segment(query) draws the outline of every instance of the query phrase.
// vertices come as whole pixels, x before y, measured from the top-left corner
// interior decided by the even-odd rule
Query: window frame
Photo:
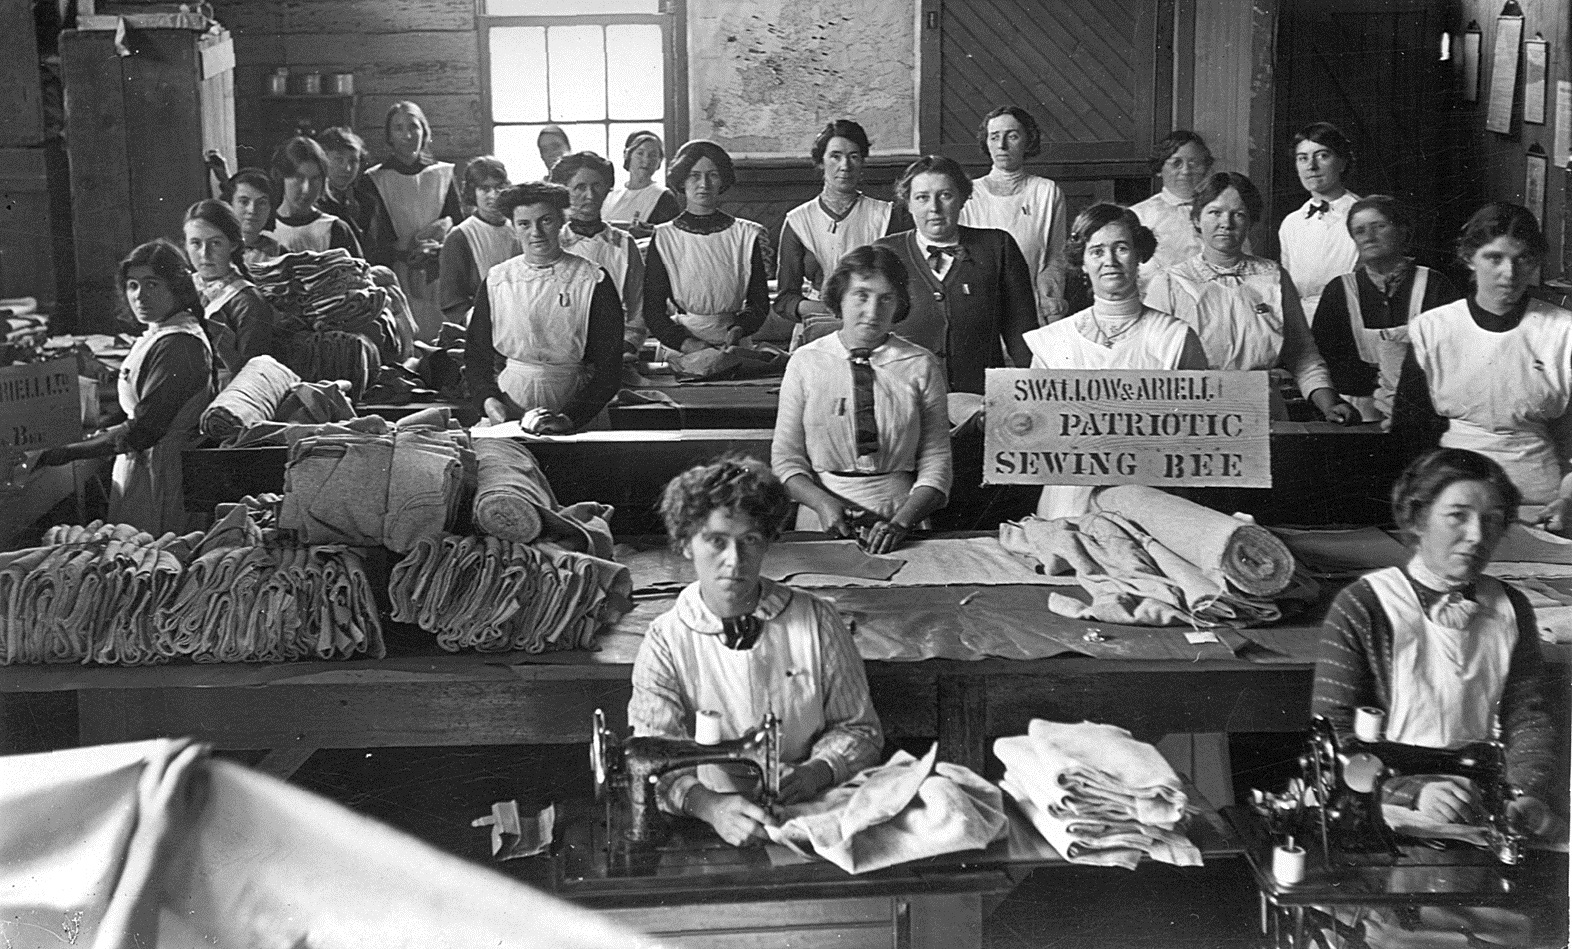
[[[475,0],[475,10],[480,73],[480,94],[482,138],[487,154],[495,154],[495,125],[491,93],[490,33],[493,28],[516,27],[555,27],[585,25],[656,25],[661,27],[665,72],[663,139],[668,156],[686,139],[687,119],[687,87],[686,12],[683,0],[660,0],[660,12],[649,14],[600,14],[532,16],[520,15],[495,15],[486,13],[486,0]],[[607,159],[620,166],[621,155],[607,155]]]

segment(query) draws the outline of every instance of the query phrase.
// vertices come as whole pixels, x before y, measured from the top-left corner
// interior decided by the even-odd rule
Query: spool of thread
[[[1281,885],[1291,886],[1302,882],[1305,878],[1306,864],[1306,853],[1304,849],[1295,845],[1291,835],[1285,844],[1274,849],[1272,866],[1274,879]]]
[[[1383,734],[1385,713],[1383,709],[1372,707],[1360,707],[1355,710],[1354,725],[1354,731],[1357,738],[1361,741],[1369,743],[1382,741]]]
[[[695,726],[695,742],[704,745],[715,745],[721,741],[721,716],[719,712],[711,710],[701,710],[696,713]]]

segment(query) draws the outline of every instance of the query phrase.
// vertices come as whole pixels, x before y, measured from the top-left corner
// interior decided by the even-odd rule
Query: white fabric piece
[[[1032,719],[1026,736],[1008,736],[995,740],[994,752],[1037,805],[1061,816],[1094,816],[1117,820],[1131,820],[1171,830],[1182,820],[1188,801],[1178,777],[1154,746],[1134,740],[1128,731],[1114,726],[1089,722],[1070,724]]]
[[[1469,742],[1490,739],[1518,632],[1515,612],[1500,581],[1482,576],[1475,587],[1480,609],[1466,630],[1448,629],[1427,617],[1413,588],[1401,569],[1392,567],[1365,576],[1379,598],[1393,629],[1391,703],[1384,732],[1389,740],[1422,747],[1453,748]]]
[[[1136,822],[1056,815],[1036,804],[1025,790],[1014,773],[1007,771],[1000,783],[1000,788],[1014,800],[1019,808],[1061,857],[1073,864],[1135,868],[1143,856],[1177,866],[1199,866],[1204,863],[1199,850],[1183,833]]]
[[[771,839],[804,857],[818,856],[854,875],[951,852],[982,849],[1005,833],[1007,826],[1000,790],[963,766],[936,762],[937,743],[920,760],[900,750],[885,764],[863,771],[846,784],[830,790],[813,801],[786,808],[782,824],[765,828]]]
[[[1567,466],[1554,429],[1572,398],[1572,312],[1531,298],[1520,325],[1500,334],[1482,329],[1474,322],[1465,299],[1423,313],[1410,324],[1409,333],[1415,359],[1425,372],[1434,409],[1450,423],[1440,442],[1443,446],[1472,450],[1498,461],[1522,493],[1524,505],[1544,505],[1555,499]]]
[[[450,855],[311,793],[232,763],[208,760],[187,741],[158,740],[0,758],[0,938],[12,949],[54,949],[69,944],[109,949],[137,944],[164,949],[210,949],[214,946],[309,946],[313,949],[395,949],[437,946],[537,947],[648,946],[654,943],[483,867]]]

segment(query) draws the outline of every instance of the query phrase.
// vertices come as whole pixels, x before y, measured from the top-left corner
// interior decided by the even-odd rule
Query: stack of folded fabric
[[[303,424],[325,424],[356,419],[356,413],[343,388],[335,382],[310,383],[302,381],[295,371],[270,356],[262,355],[249,360],[203,412],[200,423],[203,434],[232,443],[252,427],[272,422]]]
[[[42,350],[49,337],[47,317],[37,312],[37,302],[35,298],[0,299],[0,338],[0,366],[21,362],[30,362],[44,357]]]
[[[126,525],[63,526],[48,530],[40,547],[0,555],[0,638],[4,643],[3,663],[97,663],[135,665],[190,659],[197,661],[278,661],[308,658],[344,658],[361,652],[380,658],[384,653],[378,610],[359,554],[339,547],[297,547],[274,543],[249,520],[246,505],[237,505],[208,532],[155,538]]]
[[[389,588],[393,620],[414,623],[437,636],[438,645],[449,652],[467,648],[485,652],[522,650],[528,652],[589,647],[600,628],[612,625],[631,609],[631,574],[619,563],[546,545],[533,546],[487,537],[449,535],[438,538],[424,538],[391,572]]]
[[[996,739],[993,750],[1006,769],[999,786],[1012,797],[1049,843],[1069,862],[1133,868],[1143,856],[1179,866],[1198,866],[1202,861],[1198,848],[1178,829],[1189,803],[1176,773],[1153,746],[1134,740],[1128,731],[1114,726],[1085,722],[1075,725],[1033,719],[1026,735]]]
[[[396,430],[386,435],[328,434],[304,438],[292,444],[286,468],[280,527],[294,531],[303,543],[385,547],[399,553],[409,552],[422,538],[436,538],[457,525],[467,502],[465,469],[474,463],[464,456],[472,453],[445,430],[419,427]]]
[[[298,251],[251,268],[256,286],[281,315],[279,330],[287,339],[284,360],[307,379],[347,379],[357,395],[375,380],[377,367],[385,360],[396,361],[406,350],[400,329],[404,300],[394,296],[396,288],[379,286],[368,264],[340,248],[324,252]]]
[[[1048,607],[1056,613],[1073,618],[1134,625],[1212,627],[1250,627],[1274,622],[1283,616],[1282,602],[1306,603],[1316,595],[1315,583],[1298,570],[1289,549],[1267,530],[1153,488],[1130,485],[1105,490],[1096,497],[1093,510],[1077,519],[1046,520],[1034,517],[1000,526],[1000,542],[1006,549],[1036,561],[1047,574],[1072,572],[1091,597],[1090,605],[1063,594],[1051,594]]]

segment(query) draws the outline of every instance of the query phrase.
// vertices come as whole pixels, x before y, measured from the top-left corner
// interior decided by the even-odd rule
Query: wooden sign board
[[[1095,371],[989,369],[986,376],[984,482],[991,484],[1095,485],[1138,484],[1160,487],[1271,487],[1268,373],[1228,371]]]
[[[74,356],[40,363],[16,365],[0,369],[0,447],[12,447],[32,451],[58,446],[81,439],[82,433],[82,408],[79,395],[78,364]]]

